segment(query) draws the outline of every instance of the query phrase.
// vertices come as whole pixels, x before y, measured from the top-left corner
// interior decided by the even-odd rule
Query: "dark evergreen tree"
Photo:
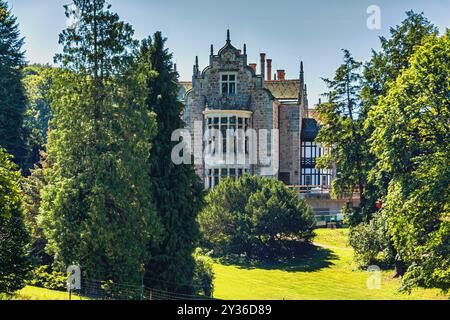
[[[17,167],[10,161],[9,156],[6,151],[0,148],[0,293],[12,294],[24,287],[27,279],[29,268],[29,263],[26,250],[29,239],[29,236],[26,230],[23,219],[21,191],[19,185],[21,177]]]
[[[301,244],[305,245],[311,242],[314,236],[314,228],[316,223],[312,209],[304,200],[299,198],[298,193],[291,190],[283,183],[274,179],[245,175],[236,181],[231,178],[225,179],[217,186],[209,192],[206,198],[206,206],[198,218],[206,247],[214,250],[214,254],[222,257],[243,255],[250,260],[269,261],[279,261],[285,258],[295,256],[299,251]]]
[[[385,95],[389,88],[388,83],[396,80],[404,68],[409,68],[410,64],[409,59],[414,53],[417,47],[420,46],[425,37],[438,33],[437,28],[425,17],[423,13],[418,14],[413,11],[406,12],[407,17],[400,25],[390,28],[390,38],[380,37],[381,49],[379,52],[372,50],[372,58],[364,67],[364,78],[361,96],[366,107],[370,108],[377,104],[378,98]]]
[[[24,142],[23,123],[24,114],[26,107],[24,90],[22,84],[21,68],[24,66],[24,53],[22,49],[24,41],[20,36],[16,19],[9,10],[6,1],[0,0],[0,102],[0,147],[4,148],[14,157],[13,161],[17,164],[23,167],[27,156],[27,150]]]
[[[147,265],[146,278],[146,285],[178,292],[192,292],[192,282],[195,266],[195,262],[192,255],[199,237],[199,230],[196,218],[203,205],[204,188],[200,179],[196,174],[192,165],[175,165],[171,159],[172,148],[177,144],[170,141],[173,131],[185,127],[181,118],[182,106],[178,98],[177,74],[171,62],[172,56],[165,47],[165,40],[159,31],[154,36],[143,41],[140,54],[140,61],[151,66],[153,73],[148,74],[147,85],[148,94],[146,102],[148,109],[156,114],[158,126],[158,132],[152,141],[152,152],[149,162],[149,172],[152,185],[152,194],[157,213],[164,229],[164,236],[161,244],[151,248],[152,257]]]
[[[133,39],[133,30],[131,26],[121,21],[118,15],[112,12],[104,0],[75,0],[74,4],[80,9],[79,21],[74,27],[64,30],[60,37],[64,52],[56,57],[56,61],[61,63],[62,72],[53,80],[51,92],[53,117],[47,146],[48,160],[52,165],[45,172],[46,185],[41,193],[42,202],[40,212],[43,216],[44,231],[49,241],[47,250],[54,255],[56,264],[62,272],[68,265],[75,264],[80,266],[86,279],[110,280],[115,283],[141,285],[143,280],[145,264],[149,258],[148,246],[159,234],[158,222],[151,201],[147,162],[150,152],[150,142],[155,130],[155,122],[145,105],[145,83],[139,80],[143,77],[133,63],[132,53],[137,44]],[[66,7],[66,13],[70,18],[74,12]]]

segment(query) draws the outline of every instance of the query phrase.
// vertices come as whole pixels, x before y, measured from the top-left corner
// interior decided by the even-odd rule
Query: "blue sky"
[[[248,48],[249,62],[259,62],[259,52],[265,52],[273,61],[273,69],[286,69],[288,79],[298,77],[299,63],[300,59],[304,60],[306,77],[310,95],[310,104],[317,103],[320,94],[326,90],[320,77],[331,77],[342,59],[341,48],[348,48],[358,60],[367,60],[370,56],[371,48],[379,49],[378,36],[388,34],[389,27],[400,23],[405,18],[405,11],[412,9],[418,12],[423,12],[437,26],[443,31],[450,26],[450,0],[316,0],[312,1],[302,0],[225,0],[109,0],[114,11],[118,12],[122,19],[132,24],[136,31],[136,37],[140,39],[160,30],[168,39],[168,46],[173,53],[182,80],[190,80],[195,56],[199,56],[201,68],[206,67],[208,62],[210,44],[214,44],[216,51],[224,45],[226,38],[226,29],[230,27],[232,43],[237,47],[242,47],[245,42]],[[30,62],[51,63],[56,52],[61,51],[58,42],[58,35],[66,26],[66,20],[62,6],[72,0],[10,0],[8,2],[19,21],[22,34],[26,39],[27,58]],[[367,29],[367,8],[371,5],[378,5],[381,10],[381,30],[371,30]]]

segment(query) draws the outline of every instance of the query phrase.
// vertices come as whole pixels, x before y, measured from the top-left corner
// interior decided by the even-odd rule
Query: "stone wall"
[[[280,173],[289,174],[289,180],[288,184],[295,185],[300,184],[300,122],[301,124],[300,115],[300,106],[293,104],[283,104],[279,106],[280,120],[279,118],[280,128],[280,155],[279,153],[280,161]]]
[[[199,126],[195,126],[196,121],[202,123],[204,119],[203,111],[208,110],[238,110],[251,111],[253,114],[251,121],[252,128],[258,130],[265,129],[270,131],[275,128],[278,121],[275,117],[274,110],[274,97],[263,85],[263,79],[261,75],[256,75],[254,70],[247,65],[247,58],[246,54],[242,54],[228,42],[217,55],[210,56],[210,64],[201,74],[197,66],[194,67],[194,73],[192,85],[192,90],[186,94],[184,118],[190,131],[194,134],[193,146],[196,154],[200,152],[197,158],[203,158],[203,147],[202,130],[206,128]],[[232,72],[236,74],[237,78],[237,94],[232,96],[222,95],[220,86],[221,74],[224,72]],[[252,173],[258,175],[267,175],[274,168],[268,168],[261,165],[257,165],[252,168]],[[204,178],[204,163],[196,165],[197,173]],[[269,151],[272,145],[270,137],[269,142]]]

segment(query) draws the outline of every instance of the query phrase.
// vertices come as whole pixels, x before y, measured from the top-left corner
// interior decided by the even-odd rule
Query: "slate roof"
[[[316,139],[320,129],[317,120],[310,118],[304,118],[302,122],[302,140],[307,141],[313,141]]]

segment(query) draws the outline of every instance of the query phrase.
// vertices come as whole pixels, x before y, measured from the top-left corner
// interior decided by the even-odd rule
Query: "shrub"
[[[68,278],[66,274],[55,271],[49,271],[49,266],[41,266],[34,269],[32,273],[32,278],[29,283],[30,285],[52,290],[65,290],[67,286],[67,282]]]
[[[373,219],[366,223],[361,223],[351,229],[349,237],[349,244],[355,249],[355,260],[360,267],[364,267],[376,264],[392,263],[393,257],[389,243],[389,241],[385,219],[381,213],[375,214]]]
[[[297,194],[286,187],[283,183],[273,179],[245,175],[237,181],[230,179],[225,179],[207,195],[206,200],[207,205],[199,217],[199,224],[207,246],[211,247],[215,253],[223,256],[243,254],[250,258],[276,258],[292,252],[292,242],[297,245],[299,241],[308,242],[312,239],[315,221],[312,209]]]
[[[214,289],[214,281],[215,277],[213,269],[213,263],[212,259],[206,256],[199,254],[201,253],[197,250],[194,256],[196,264],[194,272],[193,283],[194,287],[198,290],[198,294],[201,294],[207,297],[213,297]]]

